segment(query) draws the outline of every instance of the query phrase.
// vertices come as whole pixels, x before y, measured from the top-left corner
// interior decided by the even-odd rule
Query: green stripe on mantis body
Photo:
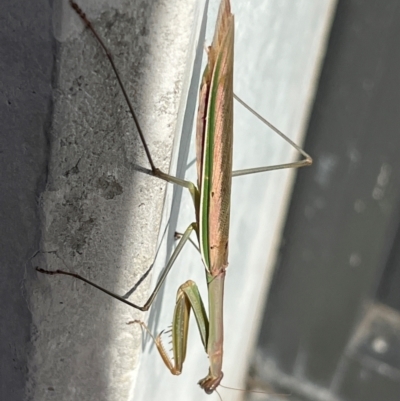
[[[221,79],[224,79],[220,75],[222,57],[225,55],[220,52],[216,61],[212,75],[208,97],[205,132],[203,148],[202,170],[200,188],[200,238],[200,247],[204,262],[209,272],[211,271],[210,250],[210,198],[213,185],[212,178],[214,154],[215,128],[219,110],[216,110],[218,101],[218,89],[221,84]],[[207,65],[203,77],[210,73]]]

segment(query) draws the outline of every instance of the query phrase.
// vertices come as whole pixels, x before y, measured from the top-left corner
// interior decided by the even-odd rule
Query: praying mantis
[[[216,275],[211,274],[212,269],[211,269],[209,260],[207,263],[208,257],[203,255],[203,259],[206,259],[205,263],[208,268],[208,274],[212,277],[209,277],[209,284],[213,287],[219,290],[210,289],[210,293],[214,293],[218,294],[218,297],[221,297],[222,293],[221,289],[223,284],[222,283],[225,272],[227,255],[223,253],[217,253],[216,259],[222,259],[222,265],[220,265],[220,269]],[[202,383],[202,385],[206,392],[211,392],[215,389],[222,377],[222,373],[220,367],[223,361],[219,357],[215,357],[216,363],[212,363],[213,366],[209,374]],[[213,325],[217,331],[222,324],[222,317],[216,317],[211,320],[218,323]],[[167,177],[167,176],[160,173],[156,173],[155,175],[159,174],[159,177],[165,179],[172,180],[171,177]],[[219,346],[216,347],[216,351],[212,356],[211,360],[217,355],[220,350]],[[230,168],[223,171],[227,172],[228,178],[226,182],[230,181]],[[200,319],[202,319],[204,324],[205,319],[203,313],[199,312]],[[225,8],[229,4],[226,0],[221,3]],[[209,189],[203,192],[209,195],[212,191],[212,189]],[[214,337],[209,335],[203,336],[203,340],[206,337]],[[226,189],[223,190],[226,195],[229,191]],[[226,16],[230,14],[230,12],[225,12],[224,15]],[[231,91],[231,88],[227,87],[227,92]],[[230,98],[233,94],[231,92],[228,97]],[[203,244],[202,250],[206,249]],[[205,155],[206,152],[200,152]],[[232,39],[232,47],[233,45],[233,37]],[[218,26],[216,31],[219,31]],[[202,213],[198,212],[199,216]],[[202,242],[207,242],[207,239]],[[192,229],[196,230],[193,226]],[[194,197],[196,198],[196,192]],[[226,220],[229,217],[225,217]],[[217,340],[212,342],[218,342]],[[232,156],[228,156],[228,158]]]

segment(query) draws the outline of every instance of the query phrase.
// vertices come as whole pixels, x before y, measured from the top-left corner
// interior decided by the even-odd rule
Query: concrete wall
[[[28,379],[27,361],[31,346],[31,331],[32,317],[26,300],[27,292],[24,283],[34,280],[35,274],[28,266],[28,261],[39,247],[40,233],[40,224],[38,212],[38,201],[45,184],[49,149],[48,140],[52,109],[52,80],[55,44],[52,33],[51,6],[47,1],[26,2],[5,0],[0,3],[0,173],[0,265],[1,269],[0,290],[0,400],[24,400],[26,383]]]

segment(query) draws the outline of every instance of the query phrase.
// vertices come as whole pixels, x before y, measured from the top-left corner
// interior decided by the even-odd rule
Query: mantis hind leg
[[[164,282],[175,261],[191,234],[193,230],[197,230],[197,223],[193,223],[189,225],[166,265],[161,273],[160,277],[153,291],[146,302],[143,306],[137,305],[128,301],[125,297],[114,293],[102,287],[80,275],[72,272],[61,270],[47,270],[37,267],[36,270],[41,273],[49,275],[65,275],[73,277],[82,281],[94,287],[116,299],[130,306],[142,311],[147,311],[150,307]],[[150,269],[144,274],[148,275]],[[139,280],[142,281],[143,277]]]
[[[252,168],[234,171],[232,173],[232,177],[234,177],[257,173],[275,170],[290,168],[299,168],[312,165],[312,158],[301,148],[282,132],[269,122],[265,119],[258,113],[248,105],[240,98],[234,94],[234,99],[238,102],[258,119],[266,125],[271,129],[294,148],[303,156],[302,160],[281,164],[271,166],[267,166],[256,168]]]

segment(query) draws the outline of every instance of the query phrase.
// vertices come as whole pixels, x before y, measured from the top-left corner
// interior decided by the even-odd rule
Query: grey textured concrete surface
[[[18,401],[25,399],[25,385],[27,381],[27,357],[30,350],[30,339],[32,318],[26,301],[25,280],[29,282],[35,276],[29,268],[29,259],[38,248],[40,236],[38,209],[38,200],[45,183],[48,150],[47,135],[51,122],[52,100],[52,77],[54,62],[54,45],[51,20],[51,3],[41,0],[33,2],[3,0],[0,4],[0,177],[0,264],[1,268],[0,293],[0,400]]]
[[[54,270],[63,269],[79,273],[108,289],[122,295],[132,287],[153,262],[164,198],[165,183],[135,171],[134,165],[148,166],[131,117],[109,64],[97,42],[64,0],[54,4],[53,25],[57,40],[56,65],[54,71],[54,105],[50,134],[51,147],[46,188],[40,198],[43,230],[39,253],[32,261],[32,265]],[[29,361],[28,396],[35,400],[121,400],[130,398],[134,387],[137,367],[142,345],[140,327],[127,325],[133,318],[144,318],[141,313],[70,277],[38,275],[29,286],[29,302],[33,317],[32,355]],[[131,1],[122,0],[111,3],[103,1],[83,1],[79,2],[110,50],[132,101],[156,165],[168,172],[175,130],[182,119],[176,118],[180,109],[183,77],[192,71],[186,60],[193,13],[193,2]],[[148,285],[145,281],[130,299],[141,305],[146,298]]]

